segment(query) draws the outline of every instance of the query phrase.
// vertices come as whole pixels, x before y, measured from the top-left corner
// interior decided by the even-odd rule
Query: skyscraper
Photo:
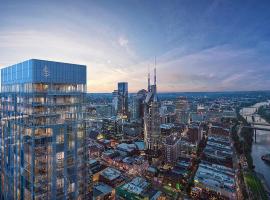
[[[118,105],[117,107],[118,111],[118,115],[122,116],[126,116],[127,117],[129,115],[128,110],[128,83],[126,82],[119,82],[118,85]]]
[[[159,109],[159,105],[157,97],[156,73],[156,68],[154,71],[154,84],[150,86],[150,75],[148,75],[148,90],[147,95],[145,101],[144,122],[144,139],[149,155],[154,157],[158,155],[158,151],[160,150],[161,146],[161,139],[160,120]]]
[[[1,172],[1,181],[0,194],[1,198],[6,200],[13,199],[89,199],[89,194],[91,191],[91,180],[87,165],[85,143],[85,124],[83,118],[83,106],[86,89],[86,66],[33,59],[1,69],[1,126],[2,130],[1,137]]]
[[[144,103],[146,96],[147,91],[143,89],[139,91],[138,90],[137,94],[133,95],[132,100],[132,106],[131,115],[132,119],[138,121],[142,122],[144,114]]]
[[[113,115],[117,115],[118,109],[118,90],[114,90],[112,93],[112,103]]]
[[[189,118],[188,105],[188,101],[186,97],[179,97],[175,104],[176,106],[175,112],[176,116],[176,122],[181,123],[185,123],[185,124],[189,123]]]
[[[176,133],[172,133],[172,134],[166,137],[164,141],[164,155],[166,162],[170,163],[176,163],[180,154],[181,150],[181,140],[178,134]]]

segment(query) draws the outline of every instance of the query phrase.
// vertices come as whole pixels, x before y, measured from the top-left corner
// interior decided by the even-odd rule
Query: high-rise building
[[[146,146],[147,149],[151,155],[156,156],[157,156],[161,147],[161,137],[160,120],[159,109],[159,105],[157,97],[156,78],[156,70],[155,68],[154,75],[154,84],[150,86],[150,75],[148,75],[148,92],[145,101],[144,123],[144,139]]]
[[[113,114],[116,115],[123,117],[127,117],[129,113],[128,110],[128,83],[126,82],[119,82],[118,85],[118,89],[113,91],[112,94],[112,100]]]
[[[1,174],[0,199],[8,200],[13,199],[89,199],[91,191],[91,173],[89,173],[87,166],[87,159],[85,141],[85,126],[83,114],[84,102],[86,90],[86,66],[41,60],[33,59],[1,69],[1,126],[2,130],[1,137],[1,165],[0,172]]]
[[[116,116],[118,112],[118,90],[114,90],[112,93],[112,103],[113,115]]]
[[[128,116],[128,83],[126,82],[119,82],[118,85],[118,114],[121,116]]]
[[[188,108],[188,101],[186,97],[181,97],[176,101],[175,105],[176,105],[175,113],[176,117],[176,122],[179,123],[185,123],[185,124],[189,123],[190,113],[189,115]]]
[[[189,142],[193,143],[194,144],[199,144],[202,139],[203,135],[203,129],[201,125],[198,126],[194,125],[190,125],[186,134]]]
[[[164,155],[166,162],[171,163],[176,163],[180,154],[181,148],[181,140],[179,136],[180,135],[176,133],[172,133],[172,134],[166,137],[164,143]]]
[[[137,94],[133,95],[132,98],[132,105],[131,114],[131,118],[134,120],[142,121],[144,114],[144,99],[145,101],[147,91],[143,89],[139,91],[138,90]]]

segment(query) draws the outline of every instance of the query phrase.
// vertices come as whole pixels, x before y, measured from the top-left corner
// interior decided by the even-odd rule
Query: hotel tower
[[[8,200],[31,199],[90,199],[89,194],[91,191],[91,178],[88,173],[85,140],[85,129],[83,106],[86,89],[86,66],[41,60],[33,59],[1,69],[1,132],[0,145],[1,149],[0,166],[1,183],[0,188],[0,199]]]

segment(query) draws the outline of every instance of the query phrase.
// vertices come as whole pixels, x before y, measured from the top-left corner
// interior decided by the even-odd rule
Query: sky
[[[147,87],[147,74],[150,70],[152,78],[156,59],[158,92],[233,91],[270,90],[270,1],[230,0],[126,0],[69,0],[54,1],[18,0],[0,0],[0,67],[8,66],[31,58],[52,60],[87,65],[87,86],[88,92],[112,92],[117,86],[117,82],[127,81],[129,85],[129,91],[134,92]]]

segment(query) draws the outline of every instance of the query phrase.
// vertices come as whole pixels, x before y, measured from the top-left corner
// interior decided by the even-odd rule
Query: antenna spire
[[[148,68],[148,92],[150,92],[150,76],[149,65]]]
[[[156,85],[156,55],[155,57],[155,62],[154,75],[154,85]]]

